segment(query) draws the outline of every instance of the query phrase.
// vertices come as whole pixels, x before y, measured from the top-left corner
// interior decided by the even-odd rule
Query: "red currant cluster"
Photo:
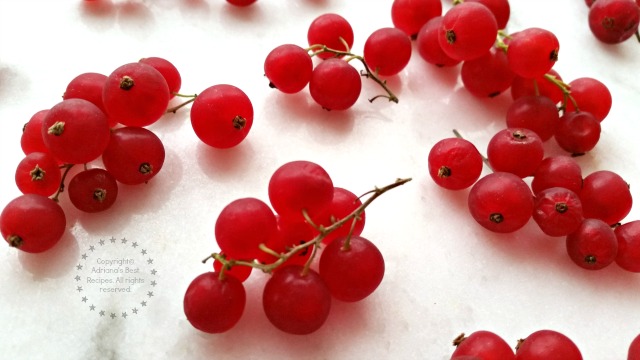
[[[640,23],[640,1],[636,0],[585,0],[586,5],[589,7],[588,21],[590,30],[597,39],[608,44],[617,44],[625,41],[635,35],[640,42],[640,35],[638,35],[638,27]]]
[[[614,231],[611,226],[616,225],[631,211],[632,199],[628,184],[617,174],[611,171],[597,171],[583,178],[581,168],[574,158],[562,155],[545,157],[543,143],[554,136],[559,147],[575,156],[583,154],[595,147],[600,138],[601,122],[608,114],[612,103],[611,95],[606,86],[596,79],[584,77],[565,84],[552,68],[557,59],[559,42],[551,32],[537,28],[529,28],[509,36],[499,32],[495,14],[507,13],[504,0],[501,13],[474,2],[466,2],[455,6],[445,14],[434,33],[421,30],[418,34],[419,44],[422,36],[432,36],[422,44],[433,44],[437,39],[441,53],[456,61],[436,63],[445,66],[462,61],[461,77],[465,87],[478,96],[495,95],[510,88],[514,101],[506,112],[506,128],[496,133],[488,142],[485,159],[475,147],[456,132],[457,137],[441,140],[432,147],[428,160],[430,175],[438,185],[451,190],[465,189],[473,185],[468,195],[468,207],[473,218],[485,228],[498,233],[510,233],[522,228],[532,217],[544,233],[550,236],[565,236],[568,255],[575,263],[586,269],[601,269],[615,261],[625,270],[640,272],[640,240],[633,221]],[[463,35],[468,27],[475,29],[474,36],[484,32],[481,23],[487,22],[487,45],[483,50],[472,50],[479,41],[467,44]],[[484,161],[494,172],[480,179]],[[480,62],[476,69],[469,72],[469,63]],[[496,47],[492,45],[489,34],[497,35]],[[474,21],[453,21],[467,16]],[[532,177],[530,185],[522,179]],[[493,60],[479,61],[489,55]],[[427,60],[435,57],[423,56]]]
[[[144,127],[157,121],[165,112],[173,92],[180,88],[180,75],[172,64],[162,58],[145,58],[136,63],[125,64],[115,70],[108,76],[96,73],[82,73],[70,81],[61,101],[49,109],[39,111],[25,124],[21,140],[21,147],[26,156],[18,165],[15,176],[17,187],[24,194],[7,203],[0,216],[0,229],[4,238],[11,246],[27,252],[38,253],[48,250],[60,240],[66,228],[66,216],[57,199],[63,190],[67,191],[72,204],[81,211],[93,213],[106,210],[112,206],[118,195],[118,183],[133,185],[148,182],[162,169],[166,151],[159,137]],[[76,164],[84,164],[84,168],[73,176],[65,188],[65,178]],[[102,167],[89,168],[87,164],[98,160],[102,161]]]
[[[362,85],[361,76],[368,77],[383,87],[387,94],[373,97],[369,101],[382,97],[397,103],[398,99],[390,90],[380,76],[392,76],[403,70],[410,60],[412,47],[410,38],[399,29],[391,27],[382,28],[375,31],[368,37],[364,45],[364,56],[352,54],[350,49],[354,41],[353,29],[345,18],[337,14],[328,13],[319,16],[310,23],[307,35],[309,47],[305,49],[293,44],[280,45],[271,51],[265,59],[264,70],[271,86],[285,93],[296,93],[302,90],[308,85],[310,94],[314,101],[327,110],[345,110],[353,106],[360,96]],[[359,60],[364,65],[364,72],[359,72],[349,62],[355,59]],[[311,57],[316,57],[324,60],[315,66]]]
[[[69,82],[63,96],[63,100],[49,109],[37,111],[25,125],[21,138],[21,146],[25,156],[16,168],[15,181],[22,194],[7,204],[0,216],[0,228],[2,235],[11,246],[27,252],[37,253],[50,249],[60,240],[66,228],[66,217],[57,199],[65,189],[73,206],[82,211],[92,213],[108,210],[116,201],[119,184],[136,185],[149,182],[162,168],[165,157],[165,148],[159,137],[146,127],[155,123],[167,112],[173,112],[185,105],[193,102],[190,114],[192,126],[197,136],[208,145],[218,148],[227,148],[237,145],[246,137],[253,120],[253,110],[250,100],[241,90],[231,85],[219,84],[206,89],[199,95],[182,95],[178,93],[181,86],[181,77],[176,67],[164,58],[148,57],[137,62],[124,64],[107,76],[99,73],[82,73]],[[174,96],[189,97],[183,104],[168,109],[169,103]],[[83,170],[74,174],[65,187],[65,181],[72,168],[80,163],[84,165]],[[97,162],[96,167],[88,168],[90,162]]]
[[[382,281],[385,267],[382,254],[372,242],[360,236],[365,224],[365,208],[376,198],[391,189],[406,183],[409,179],[399,180],[383,188],[375,188],[365,202],[348,190],[334,186],[329,174],[319,165],[308,161],[292,161],[281,166],[273,173],[268,186],[269,205],[261,200],[251,197],[234,200],[222,209],[215,223],[215,238],[220,251],[204,260],[214,259],[214,272],[207,272],[196,277],[187,288],[184,298],[184,311],[187,318],[195,328],[208,333],[220,333],[231,329],[239,320],[244,310],[246,297],[243,283],[254,268],[272,274],[264,286],[262,302],[265,315],[274,326],[285,332],[295,334],[309,334],[320,328],[328,317],[332,298],[348,302],[356,302],[369,296]],[[317,265],[312,262],[323,244]]]
[[[573,341],[565,335],[557,331],[551,330],[539,330],[532,333],[524,339],[520,339],[515,347],[515,352],[503,338],[492,332],[484,330],[479,330],[466,337],[463,333],[453,341],[455,348],[450,360],[481,360],[479,359],[511,360],[582,360],[583,358],[579,349]]]

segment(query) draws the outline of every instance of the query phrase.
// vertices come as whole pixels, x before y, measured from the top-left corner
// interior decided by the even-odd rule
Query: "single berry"
[[[474,145],[467,140],[455,137],[443,139],[437,142],[431,149],[428,156],[428,170],[431,177],[437,185],[450,190],[459,190],[467,188],[475,183],[481,175],[483,164],[482,156]]]
[[[601,220],[586,218],[580,225],[576,231],[568,235],[566,239],[566,247],[568,255],[575,264],[582,268],[589,270],[597,270],[602,269],[614,262],[616,258],[618,249],[618,241],[613,229],[607,224]]]

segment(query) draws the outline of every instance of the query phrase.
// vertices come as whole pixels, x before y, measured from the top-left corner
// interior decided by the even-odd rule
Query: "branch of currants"
[[[388,191],[405,184],[411,180],[411,178],[398,179],[394,182],[381,188],[376,187],[362,196],[370,195],[360,206],[348,215],[338,220],[328,227],[317,225],[312,221],[306,212],[302,212],[308,223],[320,233],[312,239],[291,248],[286,253],[277,253],[263,244],[259,244],[261,250],[278,258],[277,260],[271,263],[260,263],[256,261],[251,261],[231,259],[220,253],[213,253],[201,261],[205,263],[212,258],[222,263],[222,270],[219,276],[224,277],[224,271],[229,269],[234,266],[248,266],[262,271],[266,273],[270,273],[280,266],[297,253],[311,247],[313,252],[311,256],[303,268],[307,271],[323,239],[332,232],[343,226],[350,221],[355,222],[368,206],[377,198]],[[348,241],[342,246],[348,249],[349,243]]]
[[[364,71],[361,71],[361,76],[363,76],[371,79],[382,87],[385,91],[387,95],[378,95],[368,100],[372,102],[379,98],[385,98],[392,102],[397,103],[400,101],[395,94],[389,89],[385,80],[380,79],[377,73],[372,71],[366,63],[364,57],[362,56],[351,53],[350,50],[344,51],[337,50],[330,48],[325,45],[318,44],[316,45],[312,45],[306,49],[312,57],[322,53],[329,53],[339,57],[343,56],[347,57],[346,61],[348,62],[354,59],[360,60],[364,67]]]

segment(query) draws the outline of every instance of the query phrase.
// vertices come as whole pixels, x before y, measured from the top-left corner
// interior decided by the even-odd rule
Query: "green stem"
[[[194,102],[198,95],[199,94],[188,95],[176,93],[173,94],[178,97],[189,98],[189,99],[178,105],[173,107],[168,108],[165,113],[175,113],[181,108],[189,104],[190,103]]]
[[[550,74],[545,74],[544,77],[546,79],[556,86],[562,91],[563,95],[563,99],[562,110],[566,109],[567,100],[571,102],[574,107],[576,112],[580,111],[577,103],[571,95],[570,89],[570,85],[566,84],[555,76]]]

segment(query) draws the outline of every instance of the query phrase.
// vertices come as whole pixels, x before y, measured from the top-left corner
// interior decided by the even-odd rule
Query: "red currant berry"
[[[44,142],[42,131],[43,123],[45,117],[49,110],[47,109],[36,112],[24,126],[20,141],[21,147],[25,155],[34,152],[44,152],[48,154],[49,150]]]
[[[544,190],[536,194],[533,214],[533,218],[543,232],[550,236],[566,236],[576,231],[583,221],[583,216],[582,205],[579,196],[574,192],[568,189],[559,187],[553,187]]]
[[[116,180],[124,184],[131,185],[146,183],[158,174],[164,164],[165,154],[164,146],[161,140],[151,131],[145,128],[137,127],[123,127],[115,129],[111,133],[111,138],[107,147],[102,155],[102,159],[106,170],[114,176]]]
[[[243,91],[233,85],[222,84],[209,87],[197,96],[191,108],[190,115],[192,127],[198,138],[206,144],[215,148],[228,148],[236,146],[246,138],[252,126],[254,113],[251,101]]]
[[[547,30],[539,28],[529,28],[513,34],[509,42],[507,54],[511,70],[516,74],[525,78],[535,78],[543,75],[551,69],[558,59],[559,45],[558,40],[554,34]]]
[[[73,205],[78,209],[82,211],[91,213],[104,211],[111,207],[117,199],[118,189],[117,181],[113,175],[104,169],[95,168],[80,172],[73,177],[67,186],[69,197]]]
[[[80,98],[89,101],[95,105],[106,114],[106,110],[103,103],[102,96],[104,86],[107,80],[107,76],[103,74],[90,72],[81,74],[70,81],[63,95],[63,99]],[[110,127],[116,126],[117,122],[109,119],[109,123]]]
[[[36,152],[32,152],[20,161],[17,167],[15,175],[15,181],[18,188],[23,194],[30,193],[37,194],[45,196],[49,196],[53,194],[59,189],[61,180],[61,172],[58,166],[58,162],[53,156],[48,153]]]
[[[610,225],[616,224],[623,219],[630,212],[632,205],[632,196],[627,182],[619,175],[614,172],[605,170],[601,170],[592,173],[584,178],[581,192],[579,193],[583,206],[585,217],[601,219],[606,223]]]
[[[189,285],[184,296],[183,308],[187,319],[195,328],[207,333],[222,333],[227,331],[234,327],[241,317],[245,307],[246,299],[246,295],[244,287],[242,283],[234,277],[230,276],[220,279],[220,274],[216,272],[207,272],[196,277]]]
[[[618,242],[613,229],[603,221],[598,219],[592,219],[586,218],[581,224],[576,231],[568,235],[566,239],[566,246],[567,252],[572,261],[582,268],[589,270],[598,270],[604,268],[614,262],[616,258],[618,249]]]
[[[313,333],[323,325],[328,317],[331,306],[331,295],[328,288],[318,273],[311,269],[305,271],[303,267],[294,265],[282,268],[273,274],[265,285],[263,293],[263,309],[269,321],[277,328],[287,333],[303,335]]]
[[[320,275],[326,284],[332,296],[339,300],[349,302],[359,301],[369,296],[379,285],[383,278],[385,270],[384,258],[378,248],[370,241],[359,236],[353,236],[347,241],[346,237],[337,239],[325,247],[320,257],[319,270]]]
[[[574,158],[564,155],[545,157],[538,167],[535,172],[531,184],[534,195],[545,189],[553,187],[562,187],[570,190],[578,194],[581,192],[583,179],[581,167]]]
[[[480,330],[474,332],[468,336],[461,335],[453,341],[456,348],[452,355],[451,359],[461,359],[462,356],[472,356],[484,360],[504,360],[515,359],[514,352],[502,337],[492,332],[484,330]]]
[[[528,185],[519,177],[511,173],[501,172],[497,172],[486,175],[476,182],[470,190],[468,198],[468,208],[473,218],[481,225],[488,230],[499,233],[510,233],[522,228],[531,218],[534,205],[534,200]]]
[[[243,7],[248,6],[256,2],[256,0],[225,0],[230,4],[236,6]]]
[[[309,83],[313,69],[313,64],[311,58],[306,50],[296,45],[290,44],[285,44],[277,47],[270,52],[265,59],[264,66],[265,75],[269,80],[271,86],[285,93],[291,94],[299,92]]]
[[[349,51],[353,44],[354,40],[353,30],[349,22],[343,17],[337,14],[332,13],[328,13],[319,16],[313,20],[309,27],[307,34],[307,38],[309,46],[318,45],[323,45],[331,49],[341,51]],[[318,57],[322,59],[332,58],[334,54],[326,52],[324,53],[319,53]]]
[[[29,253],[38,253],[43,252],[51,248],[59,242],[66,228],[66,218],[63,210],[57,202],[45,196],[34,194],[24,194],[14,199],[7,204],[0,215],[0,231],[4,239],[8,242],[10,246]]]
[[[453,59],[464,60],[468,60],[482,56],[492,47],[496,39],[498,29],[495,17],[487,7],[479,3],[471,2],[465,2],[452,8],[445,13],[443,18],[442,27],[438,37],[439,43],[445,53]]]
[[[498,27],[498,29],[504,29],[508,22],[510,15],[510,6],[508,0],[465,0],[471,2],[476,2],[486,6],[493,14],[495,16]]]
[[[504,51],[492,47],[486,54],[474,59],[464,61],[461,70],[461,79],[465,88],[474,95],[480,97],[496,97],[506,90],[511,86],[514,76],[508,65],[507,57]]]
[[[303,210],[313,219],[317,218],[331,204],[334,192],[333,182],[326,170],[319,165],[309,161],[300,160],[286,163],[278,168],[271,176],[268,186],[268,196],[273,209],[281,216],[293,220],[304,221]]]
[[[382,76],[389,76],[396,75],[405,68],[411,58],[412,46],[410,38],[402,31],[396,28],[388,27],[379,29],[373,32],[367,39],[364,46],[364,59],[369,68],[375,73]]]
[[[271,237],[275,236],[277,229],[277,224],[275,216],[273,212],[269,206],[261,200],[254,198],[242,198],[233,201],[224,207],[217,218],[215,225],[215,237],[220,250],[231,258],[245,260],[251,260],[260,256],[262,252],[259,248],[260,244],[268,242]]]
[[[637,335],[632,341],[629,347],[627,360],[640,360],[640,335]]]
[[[67,99],[53,106],[46,115],[42,124],[42,135],[45,144],[53,156],[63,163],[80,164],[87,163],[99,157],[105,149],[109,141],[109,127],[106,115],[95,105],[87,100],[79,99]]]
[[[554,135],[556,141],[561,148],[574,155],[581,155],[593,149],[597,144],[600,138],[601,130],[600,122],[590,113],[585,111],[573,112],[565,112],[559,122]]]
[[[506,123],[508,128],[525,128],[534,131],[540,138],[543,142],[549,140],[554,134],[560,118],[555,104],[551,99],[545,96],[539,96],[527,95],[517,99],[509,106],[506,116]]]
[[[140,63],[146,64],[151,66],[160,72],[160,73],[164,78],[167,83],[169,92],[170,98],[174,97],[176,93],[179,93],[181,86],[182,81],[181,76],[178,70],[173,63],[163,58],[159,57],[147,57],[139,60]]]
[[[454,66],[460,63],[461,61],[452,58],[445,53],[440,46],[438,39],[438,35],[442,26],[443,16],[436,16],[425,23],[423,27],[418,31],[416,45],[420,56],[428,63],[441,67],[447,67]]]
[[[167,82],[161,73],[152,66],[139,62],[126,64],[119,67],[112,72],[105,83],[102,96],[104,106],[109,117],[126,126],[147,126],[159,120],[167,110],[170,94]]]
[[[602,121],[608,114],[612,105],[612,97],[610,92],[606,86],[601,82],[595,79],[587,77],[583,77],[574,80],[569,83],[571,95],[581,110],[591,113],[598,121]],[[566,111],[570,112],[575,111],[575,107],[572,101],[568,101],[566,104]]]
[[[408,36],[415,38],[421,27],[429,20],[442,14],[442,3],[438,0],[394,0],[391,9],[391,16],[393,25],[404,32]]]
[[[579,349],[571,339],[559,332],[551,330],[540,330],[531,334],[524,339],[519,341],[516,352],[515,360],[582,360],[582,356]]]
[[[618,241],[618,252],[615,261],[620,267],[627,271],[634,272],[640,272],[640,220],[635,220],[616,227],[614,231]]]
[[[481,175],[483,164],[482,156],[474,145],[467,140],[459,138],[447,138],[439,141],[433,146],[428,155],[428,168],[431,178],[440,186],[450,190],[459,190],[467,188],[475,183]]]
[[[542,141],[536,133],[528,129],[520,128],[507,128],[496,133],[489,142],[487,148],[487,157],[491,167],[494,171],[503,172],[510,172],[522,178],[533,175],[544,157],[544,151]]]
[[[613,44],[621,43],[631,37],[637,32],[640,21],[640,11],[637,4],[629,0],[598,0],[590,7],[588,19],[590,29],[596,38],[604,43]]]
[[[309,90],[313,100],[327,110],[346,110],[355,104],[361,92],[362,82],[360,75],[356,69],[344,60],[335,58],[326,60],[321,63],[313,70],[309,85]]]

